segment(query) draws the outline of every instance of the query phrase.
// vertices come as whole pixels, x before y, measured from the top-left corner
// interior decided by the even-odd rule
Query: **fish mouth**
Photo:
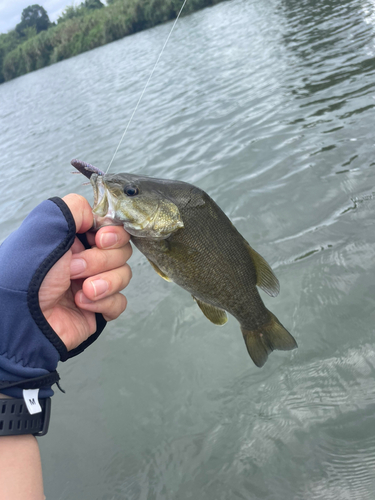
[[[96,174],[100,176],[106,175],[105,174],[105,173],[96,167],[90,164],[80,160],[76,159],[72,159],[71,161],[71,165],[75,167],[78,171],[84,175],[89,179],[91,178],[92,174]]]
[[[94,216],[93,229],[97,230],[101,227],[111,225],[123,225],[122,221],[118,219],[116,212],[117,201],[111,194],[110,190],[107,188],[103,179],[103,175],[92,172],[90,174],[90,182],[93,188],[94,194],[94,202],[92,210]]]
[[[96,231],[101,227],[111,225],[122,225],[122,222],[116,218],[116,202],[107,188],[103,180],[105,173],[93,165],[77,159],[72,159],[71,163],[77,170],[90,180],[90,182],[93,188],[94,196],[94,202],[92,210],[94,218],[92,230]]]

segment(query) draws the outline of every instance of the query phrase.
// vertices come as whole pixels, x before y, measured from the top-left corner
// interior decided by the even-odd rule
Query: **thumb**
[[[93,223],[93,218],[92,209],[90,205],[86,199],[82,196],[77,194],[69,194],[62,198],[65,203],[66,203],[72,214],[76,225],[76,233],[83,233],[87,231],[92,227]]]

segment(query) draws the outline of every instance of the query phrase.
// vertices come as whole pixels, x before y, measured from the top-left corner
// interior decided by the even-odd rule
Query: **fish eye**
[[[125,186],[124,191],[124,193],[128,196],[134,196],[138,194],[139,192],[138,188],[134,186],[130,185],[129,186]]]

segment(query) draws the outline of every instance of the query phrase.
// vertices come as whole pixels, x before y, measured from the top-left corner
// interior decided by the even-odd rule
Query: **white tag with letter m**
[[[31,389],[27,390],[23,390],[23,398],[25,402],[29,412],[31,415],[36,414],[42,412],[42,409],[39,403],[38,397],[39,389]]]

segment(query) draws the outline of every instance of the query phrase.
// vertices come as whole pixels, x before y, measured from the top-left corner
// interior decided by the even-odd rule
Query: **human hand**
[[[116,318],[126,309],[126,298],[119,292],[128,285],[131,278],[131,271],[127,261],[133,253],[129,242],[130,236],[121,226],[107,226],[102,228],[96,233],[87,233],[87,239],[92,248],[86,250],[81,242],[76,238],[73,245],[54,265],[46,275],[39,290],[39,301],[40,307],[46,319],[52,328],[64,343],[68,351],[73,350],[97,330],[95,313],[102,313],[107,322]],[[86,199],[76,194],[69,194],[63,198],[74,218],[77,233],[84,233],[92,227],[93,217],[90,206]]]

